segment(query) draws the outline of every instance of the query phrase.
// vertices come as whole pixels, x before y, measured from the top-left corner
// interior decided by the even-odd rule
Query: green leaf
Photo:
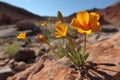
[[[65,55],[65,53],[60,51],[59,53],[58,51],[57,57],[60,58],[64,57]]]
[[[82,59],[81,50],[81,44],[77,49],[77,54],[76,54],[78,58],[80,61],[81,63]]]
[[[67,51],[67,56],[74,64],[78,66],[79,65],[78,58],[77,60],[75,56],[72,56],[72,54],[68,52]]]
[[[76,58],[77,57],[76,54],[75,50],[73,48],[72,49],[70,45],[68,45],[70,46],[66,45],[66,49],[72,56]]]
[[[59,47],[58,51],[57,56],[60,58],[64,57],[66,53],[66,48],[65,50],[62,46],[62,44],[58,44],[58,49]]]
[[[86,53],[84,56],[84,61],[87,60],[88,56],[89,58],[89,53]]]
[[[77,53],[80,53],[81,51],[81,44],[77,49]]]

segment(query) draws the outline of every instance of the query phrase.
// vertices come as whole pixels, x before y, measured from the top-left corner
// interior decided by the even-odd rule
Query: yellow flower
[[[78,12],[75,19],[74,17],[71,22],[72,27],[76,29],[77,29],[78,32],[84,34],[88,35],[92,33],[90,32],[97,32],[98,31],[100,27],[100,23],[98,21],[100,17],[99,14],[93,12],[89,13],[86,11],[81,11],[83,12]]]
[[[25,40],[26,38],[26,32],[23,32],[19,33],[16,37],[16,38]]]
[[[47,26],[47,23],[45,22],[41,22],[40,26],[45,27]]]
[[[46,43],[47,43],[47,42],[43,35],[39,34],[37,36],[40,41]]]
[[[66,24],[62,24],[61,21],[59,21],[57,22],[56,23],[55,31],[56,29],[55,36],[56,38],[63,37],[65,37],[68,29],[68,26]]]

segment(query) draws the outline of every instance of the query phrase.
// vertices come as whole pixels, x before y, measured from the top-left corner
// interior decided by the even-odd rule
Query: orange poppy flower
[[[100,23],[98,21],[100,17],[99,14],[93,12],[89,13],[86,11],[81,11],[83,12],[78,12],[75,19],[74,17],[71,22],[72,27],[76,29],[77,29],[78,32],[84,34],[88,35],[92,33],[90,32],[97,32],[98,31],[100,27]]]

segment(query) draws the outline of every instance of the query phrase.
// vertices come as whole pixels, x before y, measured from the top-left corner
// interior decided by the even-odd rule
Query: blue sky
[[[63,16],[68,16],[73,13],[76,12],[83,10],[85,10],[95,8],[99,8],[101,9],[106,7],[119,1],[120,0],[0,0],[0,1],[8,3],[15,6],[23,8],[31,12],[41,16],[56,16],[57,11],[60,10],[62,12]]]

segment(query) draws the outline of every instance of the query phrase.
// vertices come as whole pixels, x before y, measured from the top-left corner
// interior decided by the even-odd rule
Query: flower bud
[[[43,35],[39,34],[37,36],[40,41],[44,43],[46,43],[47,42]]]
[[[58,10],[57,15],[58,19],[62,22],[64,22],[64,19],[61,12],[59,11]]]
[[[40,26],[45,27],[47,26],[47,23],[46,22],[42,22],[41,21]]]

